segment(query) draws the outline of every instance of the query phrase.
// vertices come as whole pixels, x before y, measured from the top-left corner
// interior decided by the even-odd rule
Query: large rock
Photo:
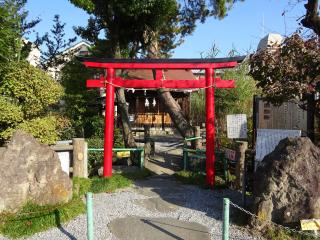
[[[27,202],[31,202],[42,205],[50,205],[68,202],[72,196],[72,183],[67,174],[62,170],[58,156],[49,146],[40,143],[30,135],[18,130],[13,136],[11,141],[6,148],[2,148],[0,152],[0,212],[12,212],[16,211]]]
[[[298,223],[300,219],[320,218],[320,149],[313,144],[309,138],[286,138],[280,142],[273,152],[265,157],[256,172],[254,182],[254,197],[255,209],[257,214],[261,220],[271,220],[274,222],[287,225],[292,225]]]

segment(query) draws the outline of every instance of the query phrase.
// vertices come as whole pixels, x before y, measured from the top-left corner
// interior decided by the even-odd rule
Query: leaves
[[[37,36],[36,44],[39,46],[44,44],[46,48],[46,51],[41,51],[40,64],[41,68],[46,71],[51,70],[58,67],[66,62],[74,52],[74,51],[63,52],[66,48],[71,46],[76,40],[76,37],[69,39],[66,42],[65,37],[64,28],[66,24],[61,22],[59,15],[55,15],[53,20],[54,24],[51,30],[50,29],[51,34],[47,33],[41,37]]]
[[[80,0],[70,0],[74,5],[83,9],[91,15],[87,27],[79,27],[75,29],[78,35],[89,41],[96,43],[101,40],[98,35],[103,31],[108,42],[109,51],[104,51],[104,54],[110,53],[109,57],[113,57],[117,51],[129,48],[130,57],[135,57],[139,53],[145,55],[154,41],[158,42],[160,56],[169,56],[172,49],[181,44],[184,37],[194,31],[198,19],[203,23],[208,16],[215,16],[220,18],[224,17],[226,13],[237,0],[212,0],[208,1],[202,0],[187,0],[183,1],[171,0],[128,0],[106,1]]]
[[[0,94],[9,98],[21,107],[24,119],[29,119],[39,115],[43,114],[47,111],[48,107],[58,102],[58,100],[63,96],[63,88],[43,71],[32,66],[26,62],[9,62],[11,63],[0,65]]]
[[[270,102],[276,105],[279,105],[286,101],[296,99],[305,100],[306,95],[309,94],[315,93],[315,88],[320,79],[320,43],[317,38],[313,38],[305,40],[301,38],[297,33],[285,39],[285,40],[281,46],[275,47],[258,52],[250,57],[250,75],[259,83],[256,85],[262,89],[264,97]]]
[[[60,100],[63,94],[63,90],[61,86],[50,77],[43,71],[32,66],[28,63],[23,61],[18,62],[10,62],[6,64],[0,64],[0,141],[8,140],[16,129],[22,129],[32,134],[42,142],[47,143],[52,143],[56,141],[59,135],[57,118],[49,114],[49,109]]]

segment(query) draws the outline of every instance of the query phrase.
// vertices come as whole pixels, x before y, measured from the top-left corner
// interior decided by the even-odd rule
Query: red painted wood
[[[160,88],[183,89],[187,89],[202,88],[206,87],[206,84],[205,79],[193,80],[160,80],[162,79],[154,80],[137,80],[133,79],[127,80],[120,78],[116,78],[114,82],[115,85],[121,87],[130,88],[134,88],[139,89],[137,88],[149,89],[147,88],[155,89]],[[234,88],[235,84],[233,80],[221,80],[220,78],[216,78],[213,84],[216,88]]]
[[[207,69],[206,70],[206,86],[209,87],[209,88],[206,89],[206,181],[208,185],[212,187],[214,186],[215,178],[215,145],[214,147],[215,132],[214,119],[215,121],[214,104],[214,87],[210,87],[208,86],[212,86],[214,82],[213,76],[214,70],[211,68]]]
[[[140,88],[171,88],[173,89],[202,88],[206,87],[206,182],[212,187],[214,186],[215,178],[215,160],[214,147],[215,132],[214,121],[215,117],[214,106],[214,88],[234,88],[235,84],[233,80],[222,80],[218,78],[214,79],[213,75],[214,69],[221,68],[230,68],[236,66],[238,62],[205,63],[121,63],[115,63],[83,62],[87,67],[102,68],[107,69],[107,83],[104,84],[103,77],[99,80],[87,80],[87,87],[106,87],[106,99],[105,122],[104,157],[104,168],[103,175],[107,177],[112,175],[112,157],[114,114],[114,93],[115,87]],[[206,69],[206,75],[205,79],[193,80],[166,80],[162,79],[162,69]],[[156,72],[155,76],[156,80],[125,80],[121,78],[115,78],[115,69],[154,69]]]
[[[104,85],[102,81],[100,80],[92,80],[90,79],[86,81],[86,87],[89,88],[99,88],[104,87]]]
[[[236,66],[238,62],[232,62],[210,63],[113,63],[91,62],[84,62],[85,66],[95,68],[103,68],[105,69],[109,68],[120,69],[205,69],[210,68],[214,69],[225,68],[231,68]]]
[[[112,176],[112,151],[113,143],[114,121],[114,100],[115,88],[112,84],[107,84],[106,87],[106,96],[105,101],[106,99],[105,114],[105,122],[104,143],[104,162],[103,175],[104,177],[108,177]],[[107,81],[110,83],[114,82],[115,74],[115,70],[111,68],[107,69]]]

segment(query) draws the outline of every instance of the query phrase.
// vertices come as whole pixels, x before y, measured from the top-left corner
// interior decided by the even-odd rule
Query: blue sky
[[[217,45],[220,51],[219,56],[221,57],[226,56],[230,49],[235,48],[241,53],[255,50],[260,39],[269,32],[273,32],[288,35],[295,31],[298,26],[296,19],[304,14],[304,9],[302,4],[293,7],[288,3],[296,1],[290,0],[244,0],[246,1],[237,3],[229,13],[227,17],[221,20],[211,18],[207,20],[205,24],[198,24],[196,31],[190,36],[186,38],[184,43],[175,50],[173,57],[178,58],[199,58],[201,54],[209,51],[213,44]],[[49,31],[52,25],[52,19],[55,14],[59,14],[62,21],[67,24],[65,28],[67,38],[75,36],[72,26],[85,26],[87,22],[88,16],[84,11],[75,7],[68,0],[28,0],[26,8],[29,12],[29,18],[41,18],[42,22],[38,24],[35,30],[41,34]],[[284,10],[288,10],[285,16],[281,16]],[[31,34],[30,39],[35,38]]]

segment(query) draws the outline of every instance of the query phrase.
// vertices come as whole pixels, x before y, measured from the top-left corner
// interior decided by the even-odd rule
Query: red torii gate
[[[113,142],[114,120],[114,99],[115,87],[146,89],[157,89],[161,88],[174,89],[189,89],[206,88],[206,183],[213,187],[215,178],[215,159],[214,144],[215,132],[214,121],[215,117],[214,106],[214,88],[235,88],[234,80],[222,80],[219,78],[214,78],[214,69],[233,68],[245,58],[243,57],[203,59],[109,59],[85,57],[78,59],[84,63],[86,67],[106,69],[107,77],[102,77],[98,80],[87,80],[87,87],[92,88],[104,88],[106,89],[104,147],[104,161],[103,176],[108,177],[112,175],[112,152]],[[176,80],[164,79],[163,74],[163,69],[205,69],[205,78],[196,80]],[[115,69],[153,69],[155,72],[155,80],[127,80],[116,76]]]

